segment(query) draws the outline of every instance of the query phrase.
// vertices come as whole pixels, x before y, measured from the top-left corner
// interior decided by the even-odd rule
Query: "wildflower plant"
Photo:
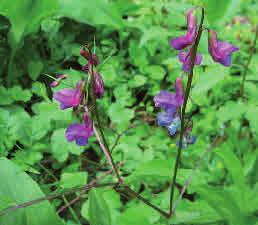
[[[69,125],[65,134],[67,141],[75,141],[76,145],[84,146],[88,144],[88,138],[95,134],[99,142],[101,148],[113,169],[118,180],[118,184],[126,191],[167,217],[173,216],[173,199],[178,168],[180,162],[182,150],[195,143],[197,137],[192,134],[192,125],[191,118],[186,118],[186,110],[187,104],[190,94],[194,72],[194,66],[201,65],[202,59],[202,55],[198,52],[198,47],[203,31],[208,31],[208,49],[211,56],[214,61],[225,66],[230,66],[232,53],[240,49],[226,42],[219,41],[215,31],[203,27],[204,15],[204,9],[201,7],[201,20],[198,26],[197,12],[199,8],[197,7],[188,11],[187,16],[187,31],[185,35],[175,38],[170,41],[171,47],[178,51],[178,59],[182,66],[182,74],[175,80],[175,92],[173,93],[162,89],[154,98],[155,107],[163,109],[159,112],[157,117],[158,125],[167,129],[170,136],[180,136],[176,142],[178,147],[176,162],[173,170],[171,184],[169,212],[166,212],[148,201],[135,192],[128,186],[123,181],[113,159],[106,140],[100,119],[96,100],[103,96],[105,89],[101,74],[96,70],[99,63],[97,56],[91,51],[91,47],[87,45],[81,49],[80,54],[87,60],[87,64],[82,67],[82,71],[88,75],[88,79],[85,78],[77,83],[76,87],[64,89],[54,93],[53,98],[60,103],[60,109],[64,110],[71,107],[81,113],[82,122]],[[52,88],[56,86],[67,77],[61,74],[55,81],[51,83]],[[186,88],[184,88],[184,74],[186,74],[187,80]],[[100,131],[99,135],[94,123]]]
[[[54,9],[53,1],[46,0],[52,5],[40,15],[34,9],[40,10],[42,4],[28,2],[15,2],[20,10],[4,10],[10,4],[5,0],[0,12],[4,23],[1,29],[2,43],[6,43],[3,60],[1,74],[9,73],[0,79],[5,83],[0,88],[2,94],[0,115],[1,125],[0,153],[5,157],[0,159],[0,176],[4,182],[0,186],[0,206],[0,224],[12,225],[27,218],[35,224],[82,224],[103,225],[130,224],[226,224],[257,225],[256,177],[254,173],[257,166],[257,107],[254,103],[257,95],[255,78],[257,51],[258,27],[252,26],[250,11],[245,5],[239,13],[248,12],[248,17],[231,17],[228,13],[215,9],[216,1],[206,1],[207,19],[203,8],[195,7],[186,12],[182,22],[178,17],[187,6],[189,1],[139,3],[133,2],[123,4],[119,1],[60,1],[60,10]],[[232,60],[239,48],[226,41],[232,36],[237,39],[242,51],[233,65]],[[49,201],[58,198],[51,210],[45,212],[43,204],[33,205],[46,200],[51,209]],[[98,46],[91,44],[81,45],[81,40],[92,40],[96,31]],[[222,3],[217,8],[225,7],[229,12],[236,3]],[[33,18],[33,27],[30,20],[24,29],[16,23],[28,20]],[[61,68],[64,74],[46,75],[46,71],[53,73]],[[57,16],[49,17],[47,11],[53,8]],[[32,9],[32,16],[25,17],[27,9]],[[36,16],[40,30],[38,35],[36,29]],[[220,23],[226,26],[224,30],[218,30]],[[251,33],[255,33],[254,41],[250,40]],[[171,30],[175,26],[185,30]],[[27,34],[31,28],[33,39]],[[24,75],[26,79],[20,79],[18,73]],[[38,212],[42,212],[42,218],[37,217]],[[224,79],[226,74],[231,74],[230,78]],[[11,52],[7,42],[12,43]],[[50,84],[47,88],[42,80]],[[17,16],[24,9],[22,17]],[[61,222],[54,222],[54,217]],[[5,17],[11,13],[11,18]],[[224,13],[224,19],[219,17]]]

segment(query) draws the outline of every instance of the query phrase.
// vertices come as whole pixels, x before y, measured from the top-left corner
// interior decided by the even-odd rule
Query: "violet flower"
[[[211,55],[214,61],[219,63],[225,66],[230,66],[231,62],[231,54],[234,52],[239,50],[240,49],[230,43],[218,41],[216,32],[212,30],[208,30],[208,37],[209,47],[208,47],[210,55]]]
[[[65,132],[66,139],[70,142],[75,141],[76,144],[80,146],[84,146],[88,144],[88,138],[93,135],[93,123],[89,118],[86,112],[84,114],[84,123],[82,124],[77,123],[70,125],[66,130],[66,134]]]
[[[190,51],[189,49],[187,52],[179,51],[178,56],[179,61],[183,64],[182,69],[182,70],[186,72],[190,72],[191,68]],[[200,65],[202,60],[202,55],[200,54],[196,54],[195,63],[195,65]]]
[[[176,89],[176,94],[165,91],[160,91],[160,93],[154,97],[154,102],[156,107],[160,107],[166,112],[162,112],[158,113],[158,125],[167,127],[171,135],[174,135],[180,126],[180,120],[178,116],[178,109],[182,104],[183,106],[184,99],[184,95],[183,82],[181,77],[178,77],[176,81],[175,87]]]
[[[104,83],[101,76],[97,71],[94,75],[95,80],[94,91],[97,98],[101,98],[103,96],[104,92]]]
[[[196,9],[191,9],[187,14],[187,31],[186,35],[181,36],[177,38],[171,40],[171,45],[174,49],[181,50],[188,46],[193,44],[194,43],[197,32],[197,22]]]
[[[190,145],[193,145],[196,141],[197,137],[196,139],[196,136],[193,136],[190,132],[186,132],[183,136],[182,144],[182,148],[186,148]],[[179,146],[179,142],[177,142],[176,145]]]
[[[94,64],[92,65],[97,66],[99,63],[99,61],[96,55],[94,54],[93,53],[90,57],[90,53],[83,48],[82,48],[80,52],[81,56],[82,56],[88,61],[86,65],[82,67],[82,69],[85,73],[86,72],[89,70],[91,64]]]
[[[60,108],[63,110],[72,107],[77,107],[80,103],[82,92],[83,87],[84,83],[83,81],[79,81],[77,84],[76,89],[64,89],[54,93],[53,98],[59,102],[60,104]]]

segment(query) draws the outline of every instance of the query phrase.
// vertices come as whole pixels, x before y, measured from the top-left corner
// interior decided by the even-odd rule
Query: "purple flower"
[[[171,43],[172,47],[178,50],[181,50],[190,45],[192,45],[195,39],[197,32],[197,22],[196,9],[191,9],[187,14],[187,31],[186,35],[181,36],[177,38],[171,40]]]
[[[83,48],[82,48],[80,52],[81,56],[83,56],[86,60],[87,58],[88,63],[84,66],[82,68],[83,71],[87,72],[89,69],[91,64],[94,64],[92,65],[97,66],[99,63],[97,56],[94,54],[90,55],[90,53]]]
[[[179,117],[180,116],[178,116],[174,118],[171,123],[168,127],[169,132],[171,136],[175,135],[176,132],[180,129],[181,121]]]
[[[182,70],[186,72],[190,72],[191,68],[190,51],[188,50],[187,52],[179,51],[178,57],[180,62],[183,64],[182,69]],[[202,56],[201,54],[197,54],[195,60],[195,65],[200,65],[202,60]]]
[[[158,115],[158,125],[161,126],[167,127],[168,126],[171,124],[174,118],[174,116],[176,112],[177,108],[175,107],[170,107],[172,108],[168,108],[165,112],[159,112]]]
[[[77,84],[76,89],[64,89],[59,91],[55,93],[54,92],[53,98],[59,102],[60,103],[60,107],[62,110],[67,108],[74,107],[78,106],[80,103],[82,92],[82,90],[84,83],[83,81],[79,81]]]
[[[230,66],[231,62],[231,54],[234,52],[239,50],[239,48],[235,47],[236,46],[230,44],[230,43],[218,41],[216,32],[212,30],[208,30],[208,37],[209,47],[208,47],[210,55],[211,55],[214,61],[219,63],[225,66]]]
[[[176,92],[175,94],[165,91],[160,91],[160,93],[154,97],[155,106],[157,107],[161,107],[166,112],[162,112],[158,113],[158,125],[167,127],[171,135],[174,135],[179,128],[180,126],[180,119],[178,116],[178,107],[182,105],[184,101],[184,95],[183,82],[181,77],[176,78],[176,82],[175,86]]]
[[[100,74],[96,72],[94,75],[95,80],[94,91],[97,98],[101,98],[103,96],[104,92],[104,83]]]
[[[84,113],[84,123],[82,124],[78,124],[78,123],[70,125],[66,130],[66,131],[65,135],[67,140],[70,142],[75,141],[76,144],[80,146],[84,146],[88,144],[88,138],[93,135],[93,124],[91,120],[88,117],[87,113]]]
[[[154,97],[154,102],[156,107],[160,107],[166,110],[170,108],[177,107],[182,105],[184,100],[183,87],[183,82],[181,77],[178,77],[176,80],[175,89],[176,87],[176,93],[171,93],[167,91],[160,91],[160,93]]]
[[[189,145],[193,145],[196,141],[197,138],[190,133],[188,132],[186,132],[183,137],[182,144],[182,148],[185,148],[189,146]],[[179,146],[179,141],[175,144],[178,146]]]

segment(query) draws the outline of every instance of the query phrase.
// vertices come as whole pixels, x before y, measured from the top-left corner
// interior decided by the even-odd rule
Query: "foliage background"
[[[128,225],[207,224],[258,225],[258,215],[258,159],[258,144],[257,65],[258,53],[255,53],[248,69],[244,101],[238,96],[244,68],[247,61],[258,20],[258,2],[250,0],[198,0],[194,1],[126,0],[18,0],[12,1],[0,0],[0,139],[0,210],[12,205],[24,202],[42,196],[83,185],[100,176],[109,168],[95,138],[91,138],[88,146],[84,148],[65,142],[64,133],[66,126],[76,119],[71,110],[60,111],[56,102],[52,102],[52,92],[48,85],[52,79],[43,74],[54,74],[65,73],[70,75],[68,82],[74,83],[84,75],[79,69],[86,63],[79,53],[82,44],[96,42],[96,53],[101,60],[100,71],[104,79],[106,90],[104,98],[99,101],[102,122],[110,145],[114,144],[117,136],[123,134],[113,151],[115,162],[124,161],[120,169],[126,182],[134,189],[163,209],[167,209],[169,205],[169,185],[171,169],[176,155],[176,140],[169,137],[166,130],[158,127],[155,121],[157,111],[153,108],[153,97],[161,89],[173,90],[173,83],[181,73],[176,53],[169,45],[169,40],[183,33],[186,25],[184,13],[195,5],[205,5],[207,14],[205,25],[217,30],[220,38],[229,41],[240,48],[240,52],[234,55],[232,67],[228,69],[212,62],[207,49],[207,34],[203,35],[199,48],[204,57],[202,65],[195,70],[194,84],[187,112],[195,117],[193,132],[198,138],[196,144],[184,150],[177,186],[181,188],[187,178],[196,170],[192,183],[178,206],[176,215],[169,220],[163,218],[156,212],[135,200],[121,195],[109,188],[94,189],[88,194],[83,195],[78,202],[58,215],[54,211],[76,197],[77,193],[10,213],[0,217],[0,225],[64,224],[69,225],[89,224],[94,225]],[[201,166],[195,170],[197,162],[207,150],[211,151],[202,159]],[[105,180],[111,182],[113,178],[109,176]],[[57,90],[65,87],[61,85]]]

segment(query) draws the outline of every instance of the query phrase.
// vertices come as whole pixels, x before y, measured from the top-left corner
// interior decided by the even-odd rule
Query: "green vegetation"
[[[258,225],[258,103],[257,99],[258,93],[258,41],[254,43],[258,27],[258,2],[253,0],[93,0],[0,0],[0,192],[0,225],[171,225]],[[204,31],[197,50],[203,55],[202,65],[194,68],[193,82],[185,114],[193,120],[193,133],[197,138],[196,143],[183,149],[176,182],[173,208],[175,212],[168,218],[139,199],[127,188],[129,187],[152,204],[165,212],[169,212],[171,175],[176,161],[178,135],[172,138],[166,129],[158,126],[156,120],[159,109],[154,107],[153,98],[162,90],[174,91],[175,79],[182,75],[186,87],[187,75],[182,72],[176,51],[170,45],[169,40],[185,33],[186,23],[185,13],[195,6],[204,6],[206,14],[203,26],[216,29],[220,40],[226,40],[241,49],[233,54],[231,67],[224,67],[213,61],[208,51],[208,34]],[[124,184],[116,185],[116,176],[112,174],[112,169],[95,136],[91,137],[87,146],[79,146],[65,139],[65,129],[79,119],[72,109],[60,110],[58,103],[52,97],[54,92],[74,85],[87,75],[80,69],[88,62],[79,53],[84,44],[90,44],[101,62],[97,67],[105,85],[105,95],[97,101],[101,124],[115,163]],[[50,84],[58,74],[66,74],[68,78],[55,88],[50,88]]]

